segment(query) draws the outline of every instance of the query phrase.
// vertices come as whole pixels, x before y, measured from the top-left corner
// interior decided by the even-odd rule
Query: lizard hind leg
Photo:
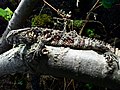
[[[104,56],[106,60],[107,66],[106,67],[108,71],[108,73],[113,73],[115,69],[116,70],[119,70],[119,65],[118,56],[116,55],[112,52],[108,51],[109,52],[105,52],[104,55]]]

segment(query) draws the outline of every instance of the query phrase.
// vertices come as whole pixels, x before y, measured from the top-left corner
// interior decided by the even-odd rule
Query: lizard
[[[98,52],[105,52],[109,51],[114,52],[114,48],[109,44],[104,42],[104,41],[99,40],[90,38],[83,36],[78,35],[76,31],[74,30],[69,32],[65,32],[64,37],[62,37],[64,31],[56,30],[45,28],[39,28],[35,27],[37,28],[31,28],[19,29],[19,31],[15,30],[10,31],[7,36],[6,39],[9,42],[7,43],[14,44],[24,44],[22,43],[27,44],[31,44],[35,42],[37,42],[37,41],[42,39],[45,43],[47,45],[60,46],[69,47],[75,49],[73,48],[78,49],[94,50]]]
[[[56,30],[46,28],[42,28],[34,27],[33,28],[18,30],[20,31],[14,31],[14,30],[9,32],[6,39],[8,42],[8,43],[17,45],[21,44],[32,45],[34,43],[39,43],[39,44],[43,43],[45,45],[55,46],[59,47],[63,46],[64,47],[69,47],[73,49],[86,50],[93,50],[99,53],[103,53],[107,63],[108,64],[106,68],[107,68],[109,75],[111,72],[112,74],[115,68],[116,68],[115,63],[117,64],[117,68],[119,69],[119,63],[117,55],[114,54],[114,49],[110,44],[106,43],[103,41],[95,39],[90,38],[83,36],[78,35],[76,31],[74,30],[69,32],[65,32],[65,34],[64,31]],[[64,34],[64,38],[63,36],[63,32]]]

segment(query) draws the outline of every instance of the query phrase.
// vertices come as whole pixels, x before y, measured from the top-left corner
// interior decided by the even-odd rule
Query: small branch
[[[102,27],[105,33],[107,33],[105,29],[105,26],[101,23],[103,22],[92,20],[82,20],[83,22],[88,23],[93,23],[91,22],[96,23],[97,23],[101,25],[102,25]]]
[[[90,12],[92,12],[96,6],[99,2],[99,0],[97,0],[95,4],[93,6],[89,11]],[[85,22],[82,27],[79,33],[79,35],[81,35],[85,26],[86,26],[87,22]],[[89,17],[91,13],[88,13],[85,20],[89,20]]]
[[[55,11],[58,13],[60,11],[58,10],[51,5],[47,2],[44,0],[43,1],[43,2],[53,9]],[[58,14],[62,17],[64,17],[64,15],[62,14]]]

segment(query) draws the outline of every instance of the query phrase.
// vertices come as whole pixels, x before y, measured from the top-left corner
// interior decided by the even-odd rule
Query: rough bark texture
[[[0,75],[3,75],[18,72],[22,72],[22,73],[26,72],[30,72],[40,74],[44,74],[51,75],[59,77],[67,77],[76,79],[80,81],[87,82],[91,82],[97,85],[110,88],[115,90],[119,90],[120,86],[120,70],[116,69],[113,73],[107,73],[106,65],[107,66],[106,60],[104,56],[99,54],[94,51],[90,50],[74,50],[69,48],[59,47],[46,46],[46,47],[43,51],[42,49],[42,54],[43,55],[39,56],[34,55],[37,53],[36,50],[37,49],[39,49],[35,44],[30,48],[23,46],[21,46],[14,48],[9,51],[5,53],[0,56],[1,60],[0,61],[1,66]],[[34,48],[36,47],[36,49]],[[120,62],[120,59],[119,60]]]
[[[15,73],[20,72],[18,73],[22,72],[23,73],[27,71],[27,69],[25,65],[24,66],[24,62],[22,56],[22,50],[26,47],[24,46],[20,46],[15,48],[14,48],[0,55],[0,76],[7,74]]]
[[[119,74],[120,70],[115,70],[113,74],[107,74],[106,71],[107,71],[106,68],[107,64],[105,58],[104,59],[103,55],[99,55],[99,54],[91,50],[92,51],[86,50],[74,50],[67,48],[61,48],[47,47],[48,52],[49,50],[48,58],[49,56],[49,60],[47,62],[48,65],[46,65],[47,70],[47,74],[49,74],[55,76],[69,77],[74,78],[81,81],[86,82],[91,82],[97,85],[103,86],[104,87],[108,87],[112,89],[117,90],[120,88],[120,82],[119,80],[120,76]],[[45,69],[44,71],[46,71]]]
[[[35,6],[36,3],[38,3],[38,0],[21,0],[20,4],[19,5],[15,11],[10,21],[9,22],[9,23],[5,31],[2,36],[1,40],[0,41],[0,54],[10,49],[12,47],[6,42],[6,38],[5,40],[7,33],[8,35],[8,32],[14,29],[14,30],[22,27],[28,16],[30,16],[30,14]]]

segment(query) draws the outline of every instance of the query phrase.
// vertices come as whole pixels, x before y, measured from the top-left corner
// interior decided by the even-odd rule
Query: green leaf
[[[7,7],[5,10],[7,13],[12,14],[14,13]]]
[[[105,9],[106,8],[110,8],[115,4],[119,2],[119,0],[102,0],[101,2]]]
[[[90,90],[92,90],[93,85],[89,83],[90,84],[86,84],[85,87],[86,87]]]
[[[6,16],[6,12],[1,8],[0,9],[0,16],[5,17]]]
[[[6,11],[6,16],[5,18],[8,22],[10,20],[13,14],[13,13],[8,7],[4,10]]]
[[[95,33],[94,34],[95,30],[93,29],[87,29],[87,33],[90,38],[94,37]]]
[[[5,20],[9,21],[11,18],[13,14],[13,12],[7,7],[5,10],[1,8],[0,9],[0,16],[4,18]]]

